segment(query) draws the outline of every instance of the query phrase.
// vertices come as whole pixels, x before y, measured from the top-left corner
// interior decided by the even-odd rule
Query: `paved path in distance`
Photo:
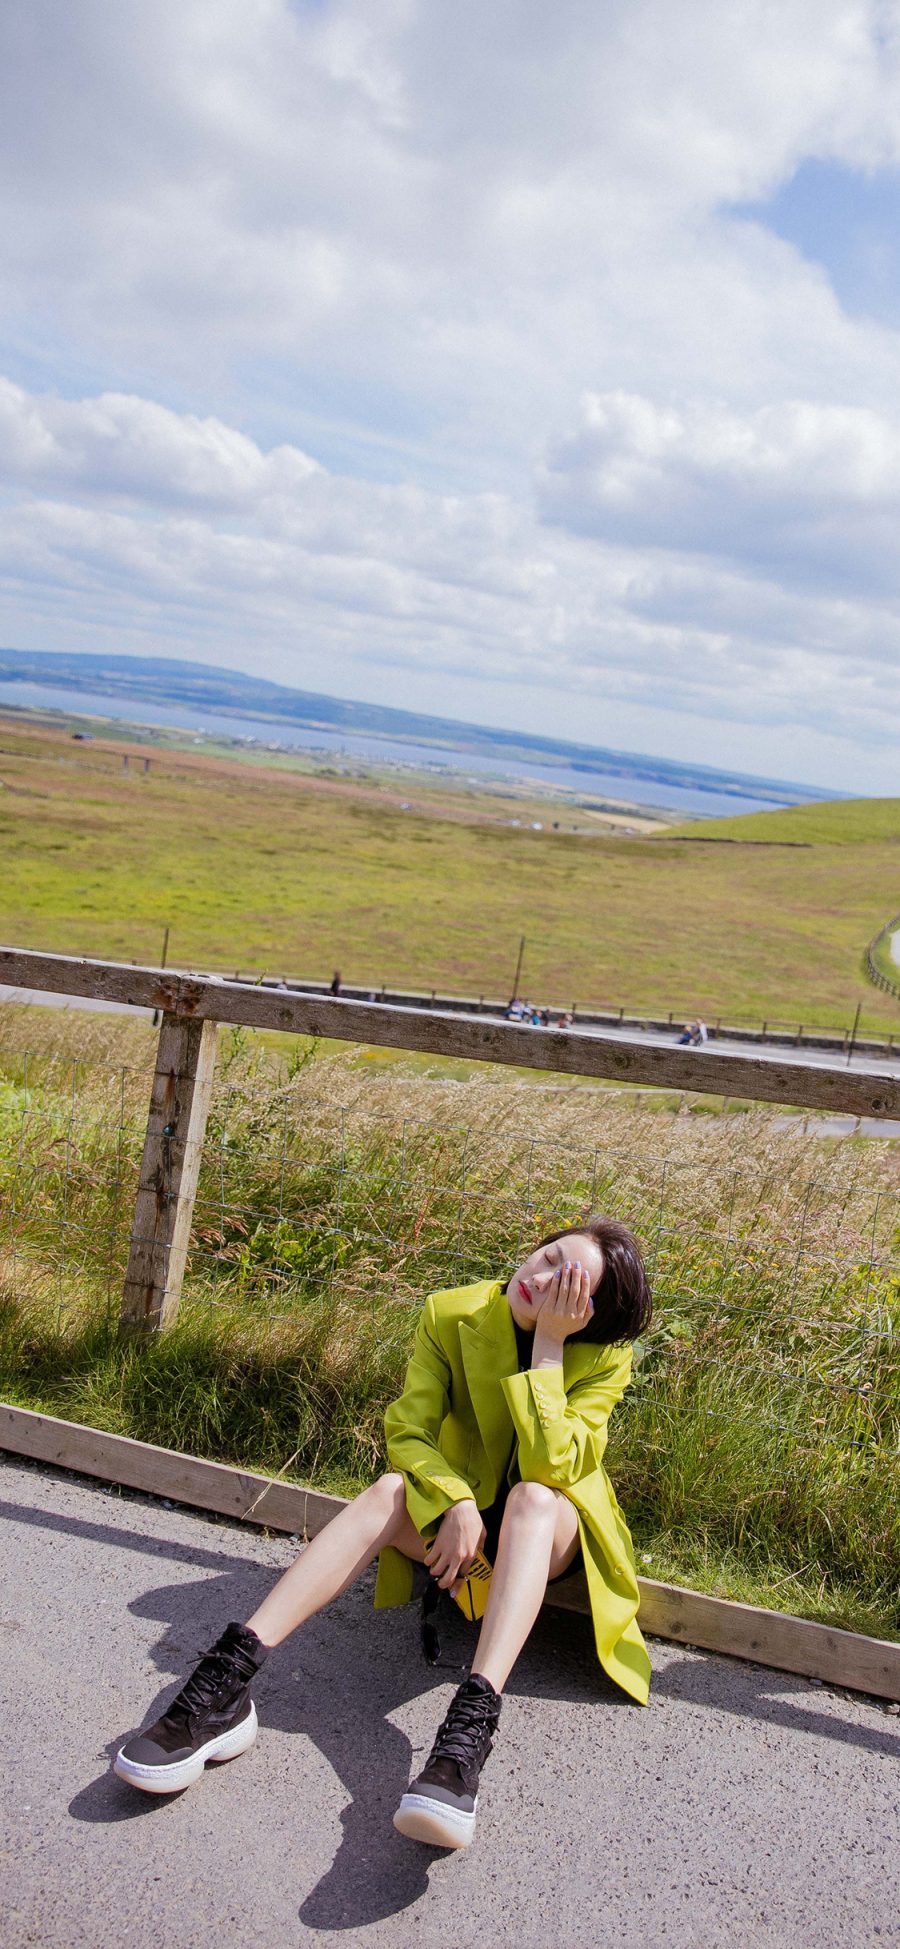
[[[5,1949],[104,1949],[122,1942],[162,1949],[270,1949],[315,1943],[398,1949],[765,1949],[889,1949],[900,1942],[900,1722],[880,1705],[743,1663],[656,1642],[651,1707],[632,1707],[598,1672],[585,1619],[545,1612],[516,1670],[482,1788],[477,1842],[470,1852],[446,1855],[398,1837],[390,1817],[411,1769],[424,1758],[459,1673],[428,1670],[419,1659],[415,1611],[373,1613],[370,1583],[347,1594],[271,1658],[256,1687],[262,1732],[254,1751],[171,1800],[143,1796],[112,1776],[108,1763],[120,1739],[164,1700],[227,1620],[246,1616],[294,1550],[293,1544],[6,1458],[0,1460],[0,1585],[3,1937]],[[461,1660],[470,1641],[461,1619],[445,1639],[444,1658]]]
[[[714,1040],[704,1046],[723,1056],[752,1056],[772,1062],[787,1061],[815,1068],[849,1068],[856,1072],[887,1078],[900,1078],[900,1052],[875,1058],[866,1051],[843,1055],[839,1045],[827,1051],[805,1045],[788,1047],[730,1036],[725,1040]],[[131,1015],[138,1018],[149,1018],[152,1011],[127,1004],[89,998],[53,994],[47,991],[0,985],[0,1005],[5,1002],[22,1005]],[[617,1042],[641,1042],[650,1047],[669,1048],[678,1045],[679,1037],[675,1030],[658,1030],[578,1023],[566,1031],[595,1039]],[[492,1015],[486,1011],[470,1015],[458,1009],[458,1019],[502,1023],[506,1018],[503,1014]]]

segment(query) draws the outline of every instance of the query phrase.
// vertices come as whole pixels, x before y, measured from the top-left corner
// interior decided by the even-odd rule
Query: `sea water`
[[[660,782],[648,778],[518,758],[476,754],[464,748],[440,748],[363,733],[330,730],[215,711],[185,703],[151,701],[99,691],[22,682],[0,681],[0,704],[108,718],[123,723],[179,729],[222,739],[253,740],[260,745],[434,770],[461,773],[467,777],[507,779],[575,790],[585,798],[599,798],[711,817],[777,809],[780,801],[729,793],[726,788],[707,790]]]

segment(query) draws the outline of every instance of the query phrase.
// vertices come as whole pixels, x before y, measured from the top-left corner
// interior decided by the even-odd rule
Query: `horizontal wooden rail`
[[[319,1532],[344,1505],[343,1499],[287,1483],[0,1403],[0,1450],[258,1525],[306,1538]],[[648,1634],[701,1647],[894,1701],[900,1698],[900,1645],[639,1577],[641,1626]],[[588,1614],[589,1604],[582,1574],[562,1581],[548,1592],[548,1605]]]
[[[777,1016],[757,1019],[719,1016],[708,1024],[708,1037],[711,1042],[761,1044],[765,1047],[806,1047],[846,1055],[850,1042],[861,1057],[867,1053],[875,1059],[894,1056],[894,1043],[900,1044],[900,1020],[896,1032],[855,1034],[850,1025],[809,1025]],[[344,1000],[368,1001],[495,1018],[506,1018],[509,1003],[498,995],[448,993],[383,984],[373,990],[372,983],[343,981],[339,993]],[[547,1004],[551,1017],[566,1014],[572,1027],[631,1029],[640,1033],[680,1034],[693,1019],[672,1011],[641,1014],[628,1005],[563,1003],[558,999]],[[289,975],[282,977],[266,973],[253,975],[249,971],[236,973],[233,979],[244,985],[259,985],[314,996],[332,995],[330,980]]]
[[[155,1009],[175,1017],[218,1022],[580,1076],[881,1118],[900,1116],[900,1079],[869,1066],[851,1071],[838,1065],[809,1065],[705,1047],[652,1047],[645,1041],[465,1018],[448,1012],[359,1002],[241,984],[222,978],[0,947],[0,984]]]

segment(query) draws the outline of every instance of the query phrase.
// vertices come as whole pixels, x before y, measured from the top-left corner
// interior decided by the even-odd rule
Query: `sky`
[[[900,0],[529,0],[115,0],[5,0],[0,34],[0,644],[197,658],[330,693],[867,794],[900,790]]]

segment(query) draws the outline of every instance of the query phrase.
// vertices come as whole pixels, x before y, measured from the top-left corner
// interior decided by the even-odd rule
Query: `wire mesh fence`
[[[297,1328],[310,1308],[339,1304],[345,1331],[348,1313],[414,1309],[429,1290],[487,1277],[507,1279],[540,1234],[599,1209],[633,1224],[642,1242],[656,1295],[655,1323],[636,1353],[636,1383],[625,1413],[694,1414],[707,1425],[749,1422],[781,1443],[798,1433],[837,1445],[845,1471],[872,1441],[900,1444],[897,1369],[900,1233],[896,1171],[889,1146],[801,1141],[772,1115],[708,1118],[665,1115],[623,1092],[560,1090],[535,1096],[515,1083],[472,1089],[398,1079],[363,1079],[345,1059],[278,1074],[244,1055],[238,1048],[222,1065],[206,1134],[186,1286],[186,1314],[216,1313],[237,1331]],[[0,1250],[7,1292],[39,1291],[58,1319],[116,1318],[128,1250],[150,1071],[7,1051],[0,1081]]]
[[[859,1626],[900,1629],[900,1147],[890,1142],[810,1137],[802,1120],[765,1111],[699,1115],[700,1102],[606,1087],[534,1084],[494,1071],[463,1082],[429,1079],[359,1054],[277,1057],[239,1029],[224,1035],[196,1197],[185,1290],[177,1326],[136,1348],[117,1336],[151,1082],[152,1041],[135,1042],[126,1062],[106,1060],[99,1030],[82,1060],[0,1039],[0,1389],[6,1398],[174,1447],[349,1490],[383,1465],[382,1412],[401,1385],[418,1309],[428,1291],[481,1278],[507,1278],[541,1235],[597,1209],[632,1224],[642,1242],[655,1294],[654,1325],[635,1349],[634,1381],[612,1420],[607,1465],[639,1539],[678,1538],[675,1562],[692,1564],[695,1544],[727,1563],[776,1566],[778,1587],[831,1590],[819,1613]]]

